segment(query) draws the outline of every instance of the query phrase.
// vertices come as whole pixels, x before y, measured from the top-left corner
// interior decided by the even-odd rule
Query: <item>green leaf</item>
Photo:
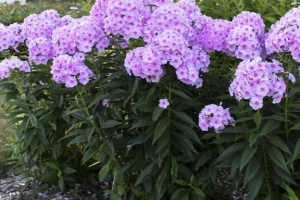
[[[253,120],[253,117],[242,117],[244,118],[240,118],[234,121],[234,123],[245,122],[246,121]]]
[[[102,91],[99,91],[95,96],[93,99],[93,101],[88,105],[88,109],[89,108],[98,103],[102,100],[105,99],[110,99],[110,95],[108,93],[106,94],[102,94]]]
[[[141,118],[136,122],[135,122],[131,128],[130,129],[130,130],[136,128],[150,125],[151,123],[152,125],[152,116],[149,116],[148,114],[148,116]]]
[[[260,127],[262,116],[260,114],[259,109],[253,116],[255,122],[258,128],[259,127]]]
[[[192,187],[195,193],[200,196],[202,197],[206,197],[204,193],[200,188]]]
[[[148,91],[146,99],[150,99],[148,98],[153,95],[155,93],[156,89],[157,88],[153,87]]]
[[[192,118],[185,113],[180,111],[172,110],[172,111],[178,118],[187,123],[190,125],[195,126],[193,127],[198,127],[198,126],[192,119]]]
[[[64,169],[63,168],[62,172],[67,174],[71,174],[76,172],[76,170],[72,168],[68,167]]]
[[[30,116],[29,116],[31,124],[35,127],[38,127],[38,124],[36,116],[34,114],[30,114]]]
[[[255,143],[259,137],[259,134],[254,132],[253,132],[249,134],[249,146],[251,147],[254,145],[252,144],[256,144]]]
[[[163,118],[158,122],[154,132],[154,138],[153,136],[152,146],[158,138],[162,135],[167,128],[169,124],[168,121],[169,120],[168,117],[165,117]]]
[[[192,100],[189,96],[182,91],[180,90],[173,89],[172,92],[173,93],[179,96],[180,97],[181,97],[188,100]]]
[[[280,122],[271,120],[269,120],[263,127],[260,133],[260,136],[263,136],[267,134],[277,128],[280,124]]]
[[[214,153],[215,152],[214,149],[210,149],[212,150],[205,151],[199,158],[196,164],[195,169],[196,170],[198,170],[198,168],[204,165],[208,160],[212,159],[212,156]]]
[[[268,20],[274,24],[278,21],[278,20],[272,17],[263,17]]]
[[[164,110],[164,109],[158,106],[157,105],[153,112],[152,116],[152,120],[155,121],[156,121]]]
[[[299,186],[297,182],[295,182],[289,173],[284,170],[276,165],[277,164],[272,163],[273,171],[274,169],[274,174],[276,174],[276,176],[277,176],[288,182],[296,185]]]
[[[132,97],[134,94],[138,85],[138,83],[139,79],[137,77],[131,76],[129,82],[129,88],[130,96]]]
[[[253,179],[250,180],[248,186],[249,184],[249,195],[247,199],[248,200],[254,200],[258,193],[261,188],[264,178],[264,171],[262,166],[260,169],[253,178]]]
[[[172,182],[172,184],[175,182],[178,176],[178,165],[176,159],[176,158],[171,155],[171,159],[172,165],[170,173]]]
[[[65,190],[64,189],[64,181],[63,177],[60,177],[59,179],[59,183],[58,184],[61,191]]]
[[[295,146],[295,150],[294,148],[292,159],[293,159],[293,162],[300,153],[300,138],[299,138]]]
[[[232,162],[231,165],[231,177],[234,177],[234,174],[239,167],[240,165],[240,161],[242,156],[242,152],[239,153],[239,154],[234,157]]]
[[[212,144],[218,144],[227,143],[235,141],[235,138],[237,138],[233,135],[225,135],[227,136],[222,136],[211,142],[209,143]]]
[[[273,116],[268,116],[263,118],[263,119],[267,119],[280,121],[287,122],[291,122],[291,121],[282,116],[278,115],[271,115]]]
[[[281,138],[276,135],[266,135],[265,137],[274,145],[280,149],[284,151],[289,154],[291,154],[291,153],[287,146]]]
[[[156,192],[159,194],[157,195],[161,197],[163,194],[160,193],[165,191],[161,191],[162,187],[163,189],[163,184],[165,180],[167,177],[167,175],[168,165],[165,165],[161,173],[158,177],[156,181]]]
[[[46,162],[45,164],[51,168],[55,170],[60,171],[59,167],[54,163]]]
[[[247,167],[244,180],[244,186],[251,180],[253,179],[259,170],[261,166],[262,156],[263,155],[258,155],[260,156],[256,156],[251,159]]]
[[[288,185],[284,183],[284,185],[289,195],[289,198],[292,200],[299,200],[296,194]]]
[[[292,130],[300,130],[300,123],[299,121],[296,125],[289,129]]]
[[[105,180],[106,176],[108,173],[110,169],[110,161],[105,165],[103,166],[99,172],[98,178],[100,182]]]
[[[201,144],[200,140],[196,132],[189,126],[185,124],[173,121],[173,124],[188,137],[193,140],[199,144]]]
[[[239,126],[236,126],[232,127],[228,127],[224,129],[221,130],[222,133],[229,133],[233,134],[238,133],[245,133],[249,130],[245,127]]]
[[[177,179],[175,182],[175,183],[180,185],[183,186],[189,186],[189,184],[185,181],[181,179]]]
[[[151,164],[147,166],[143,171],[142,169],[142,173],[138,176],[136,180],[135,185],[137,185],[141,183],[149,177],[157,172],[157,166],[153,163],[151,163]]]
[[[80,134],[82,135],[79,135],[75,138],[70,141],[67,146],[72,144],[83,143],[88,141],[88,139],[85,134]]]
[[[267,149],[267,153],[270,159],[278,166],[283,169],[287,172],[290,173],[287,167],[285,159],[283,155],[279,149],[273,146],[272,147]]]
[[[108,120],[102,124],[101,127],[102,128],[109,128],[114,127],[118,125],[122,124],[124,123],[114,120]]]
[[[250,147],[248,146],[243,152],[240,162],[240,173],[244,167],[249,161],[253,156],[255,154],[258,147],[259,146]]]
[[[222,154],[218,157],[214,163],[216,163],[222,161],[231,156],[235,153],[243,149],[247,146],[247,143],[245,142],[238,142],[240,143],[235,143],[230,146],[224,150]]]
[[[171,197],[172,200],[177,200],[181,199],[182,200],[181,197],[182,199],[182,195],[186,193],[185,188],[180,188],[174,192]]]

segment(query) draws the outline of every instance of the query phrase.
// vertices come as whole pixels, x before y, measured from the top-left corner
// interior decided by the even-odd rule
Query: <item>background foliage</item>
[[[299,77],[295,84],[288,85],[286,97],[279,104],[273,105],[270,99],[265,99],[263,109],[254,112],[247,101],[239,101],[228,95],[228,88],[232,80],[235,69],[241,60],[230,57],[218,52],[210,54],[210,72],[203,75],[203,86],[199,89],[184,84],[178,80],[171,67],[166,66],[168,72],[159,83],[148,83],[144,80],[127,74],[124,67],[125,52],[142,44],[132,41],[131,46],[125,50],[116,45],[112,45],[103,53],[94,52],[87,54],[86,63],[97,76],[86,85],[73,88],[66,88],[54,82],[49,75],[50,63],[46,65],[36,65],[31,73],[14,73],[11,79],[1,81],[0,86],[4,89],[11,126],[16,130],[18,150],[12,161],[21,177],[33,177],[32,183],[36,188],[37,193],[45,188],[39,188],[40,181],[55,185],[62,190],[72,187],[75,182],[86,182],[95,180],[92,172],[97,172],[99,181],[112,180],[112,188],[106,192],[111,194],[111,199],[216,199],[220,197],[228,200],[234,191],[241,187],[246,187],[249,191],[248,199],[296,199],[299,195],[300,139],[299,135],[300,125],[298,114],[300,110],[299,97]],[[299,5],[299,1],[281,0],[235,0],[230,1],[218,0],[204,0],[197,2],[203,13],[214,18],[231,19],[242,11],[246,10],[262,14],[267,29],[290,9]],[[225,108],[229,107],[231,113],[236,120],[236,126],[225,128],[221,134],[201,131],[197,124],[199,111],[206,105],[213,103],[218,104],[222,102]],[[284,64],[285,69],[293,72],[298,77],[297,71],[298,65],[288,54],[280,54],[275,57]],[[164,110],[157,105],[160,98],[167,98],[171,104]],[[223,187],[218,184],[228,179],[233,183],[228,187]],[[2,52],[2,57],[9,57],[11,52]],[[103,99],[110,99],[107,106],[102,105]],[[17,8],[10,7],[12,13],[18,13]],[[22,21],[21,17],[30,14],[25,11],[18,20]],[[26,60],[26,50],[24,50],[22,58]],[[2,21],[12,23],[12,19]]]

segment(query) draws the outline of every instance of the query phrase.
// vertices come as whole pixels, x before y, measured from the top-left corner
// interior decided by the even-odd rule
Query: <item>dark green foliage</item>
[[[255,112],[246,100],[238,101],[229,95],[228,89],[240,60],[230,57],[218,52],[210,54],[211,62],[208,73],[202,74],[203,86],[199,88],[188,86],[179,81],[171,66],[165,65],[166,74],[159,83],[149,83],[144,80],[127,74],[124,67],[124,58],[127,51],[115,46],[102,53],[87,53],[85,62],[97,76],[86,85],[67,88],[52,81],[49,73],[51,64],[36,66],[31,73],[14,73],[11,79],[1,81],[0,86],[5,89],[11,126],[15,126],[17,139],[20,146],[20,157],[14,161],[21,176],[34,177],[33,184],[37,186],[39,182],[45,182],[57,186],[62,190],[78,181],[86,182],[93,181],[92,172],[96,172],[100,181],[108,180],[112,181],[112,187],[106,191],[114,199],[215,199],[219,197],[230,199],[231,193],[241,187],[245,187],[250,191],[247,200],[258,199],[288,199],[300,195],[299,185],[300,149],[300,121],[298,116],[300,111],[299,80],[294,84],[289,83],[286,97],[278,104],[273,104],[269,98],[264,98],[264,107]],[[243,10],[253,11],[261,14],[267,25],[266,29],[292,7],[289,0],[222,1],[202,0],[199,4],[203,13],[216,18],[231,19]],[[235,125],[226,127],[221,133],[203,132],[198,127],[198,114],[205,105],[222,103],[225,108],[230,108],[230,112],[236,120]],[[283,63],[286,71],[291,71],[296,74],[298,66],[288,55],[275,55]],[[161,98],[167,98],[171,104],[165,109],[159,108],[158,103]],[[232,183],[228,188],[220,187],[219,183],[229,178]],[[130,49],[140,45],[140,41],[132,41]],[[110,99],[107,106],[102,105],[103,99]],[[7,52],[2,52],[3,57],[7,57]],[[37,188],[37,192],[44,188]]]

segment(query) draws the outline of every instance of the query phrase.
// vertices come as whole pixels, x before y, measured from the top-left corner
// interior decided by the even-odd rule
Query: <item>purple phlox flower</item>
[[[201,111],[199,114],[199,126],[202,131],[208,131],[209,128],[214,128],[215,132],[217,133],[221,133],[220,129],[221,130],[224,129],[226,125],[230,124],[234,126],[233,121],[234,123],[234,119],[230,116],[229,109],[230,108],[224,109],[220,104],[219,106],[215,104],[209,104],[211,105],[206,105]]]
[[[102,105],[107,107],[110,100],[108,99],[103,99],[102,101]]]
[[[164,108],[162,109],[166,109],[167,108],[169,104],[168,99],[164,98],[162,99],[160,99],[159,102],[159,107]]]
[[[17,69],[20,71],[29,72],[30,72],[30,67],[27,61],[23,61],[17,58],[14,58],[10,60],[5,58],[0,64],[0,78],[2,79],[7,78],[11,75],[11,71]]]
[[[235,77],[230,85],[229,90],[231,96],[235,96],[239,100],[246,99],[250,99],[250,106],[255,110],[262,108],[263,104],[263,97],[273,97],[273,103],[279,103],[284,94],[286,89],[286,85],[284,81],[283,77],[277,76],[277,73],[285,71],[284,70],[279,61],[275,60],[271,62],[265,62],[259,57],[252,60],[246,60],[240,63],[235,73]],[[291,75],[289,80],[293,81],[293,77]]]

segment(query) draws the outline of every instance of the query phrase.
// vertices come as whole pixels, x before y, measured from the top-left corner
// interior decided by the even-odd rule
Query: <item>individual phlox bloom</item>
[[[19,71],[30,72],[30,67],[27,61],[23,61],[17,58],[15,58],[11,60],[5,58],[0,64],[0,78],[2,79],[7,78],[11,75],[11,71],[15,69],[18,69]]]
[[[231,96],[235,96],[239,100],[246,99],[250,99],[250,106],[255,110],[259,109],[263,107],[263,97],[273,97],[273,103],[279,103],[283,96],[286,90],[286,85],[284,81],[283,77],[276,76],[278,72],[285,72],[279,61],[275,60],[271,62],[263,62],[261,58],[258,57],[252,60],[246,60],[240,63],[235,73],[235,77],[230,85],[229,90]],[[293,81],[292,76],[289,80]]]
[[[37,64],[45,64],[49,61],[48,60],[52,59],[54,55],[53,50],[53,46],[51,40],[47,38],[41,37],[27,41],[27,45],[29,52],[29,61],[32,62],[32,61],[36,63]]]
[[[254,31],[251,26],[247,25],[238,25],[231,30],[227,38],[226,39],[226,47],[224,50],[228,55],[233,56],[234,56],[243,60],[247,60],[252,59],[261,55],[261,48],[260,43]]]
[[[167,108],[169,104],[168,99],[164,98],[162,99],[160,99],[159,102],[159,107],[165,109]]]
[[[199,114],[199,120],[198,124],[201,130],[204,131],[208,131],[209,128],[214,128],[215,132],[217,133],[221,133],[221,130],[225,128],[225,126],[230,124],[234,126],[233,121],[234,123],[234,119],[231,116],[229,112],[229,108],[225,109],[220,105],[213,104],[209,104],[204,107]]]
[[[167,29],[171,29],[180,34],[186,37],[190,34],[191,24],[189,19],[185,11],[178,5],[173,3],[174,4],[167,4],[159,7],[152,13],[151,17],[147,22],[144,29],[145,37],[144,35],[144,40],[149,43],[159,34],[163,32],[163,31]]]
[[[99,52],[104,50],[109,44],[109,40],[106,37],[102,29],[96,26],[93,23],[90,17],[84,17],[79,19],[75,19],[68,27],[70,28],[69,38],[71,47],[76,48],[76,51],[80,51],[86,53],[91,51],[94,44],[97,48]]]
[[[145,34],[143,31],[145,22],[149,18],[150,14],[150,8],[145,6],[143,0],[109,0],[105,18],[104,19],[104,29],[106,33],[116,35],[122,35],[127,42],[131,38],[137,39]]]
[[[16,49],[19,44],[24,42],[26,38],[25,32],[23,27],[22,25],[17,23],[14,23],[10,25],[6,28],[10,29],[13,34],[15,42],[16,43],[12,46]]]
[[[110,99],[103,99],[102,102],[103,107],[104,106],[108,106],[109,100]]]
[[[294,8],[285,14],[281,19],[271,26],[271,27],[267,35],[265,42],[266,49],[268,54],[284,52],[291,52],[292,57],[298,62],[300,62],[300,25],[299,27],[300,21],[300,7],[296,8]]]
[[[93,22],[94,23],[100,28],[104,28],[104,23],[103,21],[106,16],[107,5],[109,0],[96,0],[95,4],[92,7],[90,11],[90,15]]]
[[[232,28],[232,24],[230,21],[219,19],[213,20],[209,20],[208,18],[208,23],[203,26],[201,39],[202,39],[200,47],[203,47],[204,50],[209,52],[218,51],[223,51],[225,47],[226,43],[226,39],[228,36]]]
[[[11,46],[14,46],[16,41],[12,30],[4,25],[0,23],[0,51],[7,49]]]
[[[58,83],[59,83],[65,84],[66,87],[72,87],[77,86],[78,82],[84,85],[88,83],[90,79],[94,77],[94,73],[79,59],[78,58],[79,55],[73,57],[68,55],[58,55],[60,56],[54,58],[50,73],[52,74],[52,79]]]

